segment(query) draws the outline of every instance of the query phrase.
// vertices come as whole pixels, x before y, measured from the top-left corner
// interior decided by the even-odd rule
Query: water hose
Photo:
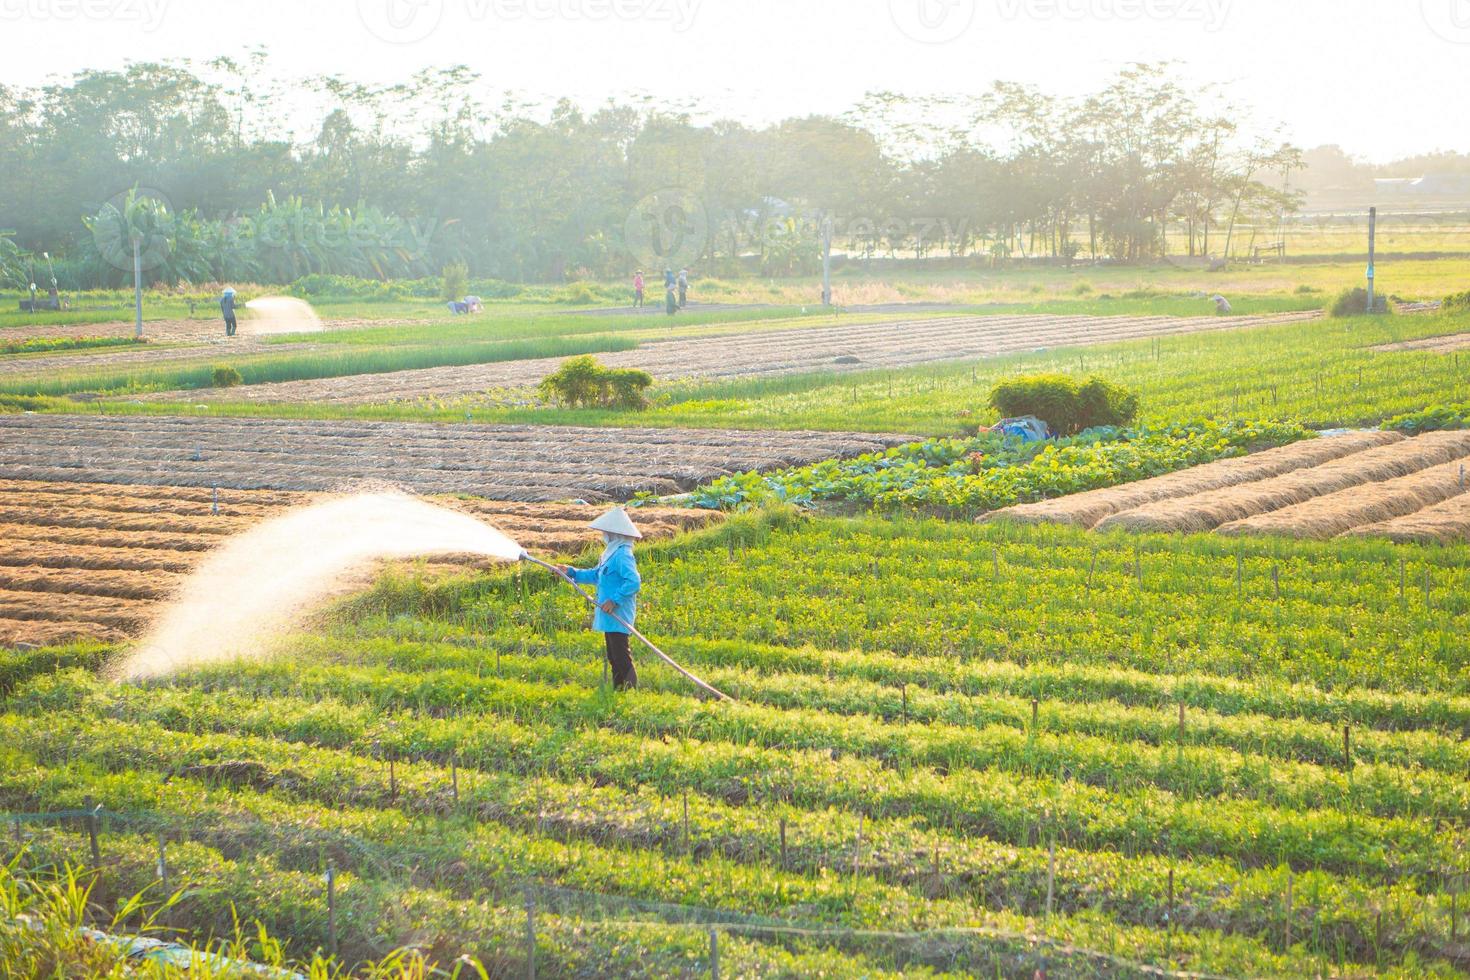
[[[734,702],[734,699],[720,691],[676,662],[633,626],[615,612],[607,614],[624,627],[666,663],[698,687],[722,701]],[[558,567],[533,557],[523,550],[520,555],[521,560],[543,567],[571,586],[592,606],[598,607],[596,599],[571,578],[563,574]]]

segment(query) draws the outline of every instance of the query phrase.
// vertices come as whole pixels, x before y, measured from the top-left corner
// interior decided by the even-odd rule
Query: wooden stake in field
[[[97,807],[94,803],[93,797],[89,795],[84,798],[84,808],[88,811],[84,819],[89,839],[90,851],[93,868],[101,868],[101,861],[98,834]]]
[[[788,868],[787,835],[787,821],[783,816],[779,821],[779,837],[780,859],[780,867],[784,870]]]
[[[691,852],[690,822],[689,817],[689,803],[688,788],[683,790],[683,844],[686,855]]]
[[[1055,872],[1055,838],[1049,841],[1048,852],[1047,890],[1045,912],[1047,918],[1051,917],[1053,909]]]
[[[334,865],[329,863],[326,870],[326,896],[328,911],[328,934],[329,940],[328,947],[330,955],[334,957],[338,955],[338,945],[336,923],[335,894],[335,881],[336,873]]]
[[[1285,947],[1290,948],[1292,941],[1292,928],[1293,924],[1292,915],[1294,884],[1294,873],[1288,868],[1288,878],[1285,902]]]
[[[528,886],[525,893],[527,974],[528,980],[535,980],[536,972],[536,952],[535,907],[533,890]]]

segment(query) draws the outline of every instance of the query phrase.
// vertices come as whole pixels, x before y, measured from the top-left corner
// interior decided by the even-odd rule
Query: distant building
[[[1374,182],[1377,195],[1381,198],[1455,198],[1470,199],[1470,175],[1442,174],[1411,178],[1376,178]]]

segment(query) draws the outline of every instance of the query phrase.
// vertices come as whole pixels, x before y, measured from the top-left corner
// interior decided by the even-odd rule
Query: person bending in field
[[[223,291],[220,301],[220,305],[224,321],[227,337],[236,336],[237,324],[235,304],[236,298],[236,292],[232,287],[227,287]]]
[[[593,629],[604,634],[607,661],[610,665],[614,687],[619,690],[637,688],[637,676],[630,653],[630,631],[636,618],[636,597],[642,585],[633,551],[634,542],[643,537],[624,509],[616,506],[588,526],[603,533],[605,548],[595,568],[582,570],[562,565],[559,571],[571,581],[584,585],[595,585],[597,606],[593,621]]]

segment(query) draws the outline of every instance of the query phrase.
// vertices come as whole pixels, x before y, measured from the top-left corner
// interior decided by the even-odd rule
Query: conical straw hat
[[[592,529],[621,535],[637,539],[642,538],[641,533],[623,508],[615,507],[589,524]]]

